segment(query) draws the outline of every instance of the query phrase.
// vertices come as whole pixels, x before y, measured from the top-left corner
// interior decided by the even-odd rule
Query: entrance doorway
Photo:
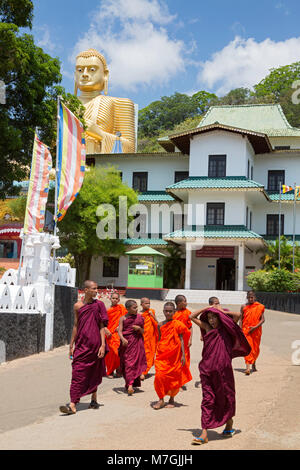
[[[235,290],[235,281],[236,263],[234,259],[230,258],[221,258],[217,260],[216,283],[216,290]]]

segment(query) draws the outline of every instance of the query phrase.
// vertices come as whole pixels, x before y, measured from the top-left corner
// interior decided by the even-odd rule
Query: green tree
[[[40,129],[39,136],[51,149],[52,156],[55,157],[56,128],[56,101],[58,95],[63,95],[67,103],[71,105],[71,110],[82,117],[83,113],[82,106],[77,98],[72,95],[65,93],[63,88],[58,85],[62,79],[59,60],[44,53],[42,49],[36,46],[32,36],[28,34],[20,34],[18,26],[31,26],[32,16],[32,2],[25,0],[5,0],[0,3],[0,16],[2,20],[0,24],[0,79],[5,85],[5,103],[0,105],[0,157],[1,175],[0,198],[4,199],[8,195],[15,195],[17,191],[12,184],[14,180],[20,181],[28,177],[31,160],[34,134],[36,128]]]
[[[252,94],[250,89],[241,87],[242,88],[237,88],[232,90],[222,97],[218,99],[217,105],[239,105],[248,104],[252,99]]]
[[[78,285],[82,285],[82,283],[85,279],[89,278],[91,263],[93,256],[108,256],[125,254],[126,247],[121,239],[118,238],[119,206],[119,196],[127,196],[127,206],[129,207],[138,202],[137,193],[126,185],[121,182],[119,171],[111,166],[91,169],[86,173],[83,185],[77,197],[68,210],[64,218],[58,224],[60,240],[62,247],[66,248],[74,257],[77,274]],[[103,204],[110,204],[115,207],[116,215],[117,238],[113,239],[107,238],[103,240],[98,238],[96,231],[97,225],[101,219],[96,213],[98,206]],[[128,221],[133,218],[128,217]]]
[[[261,262],[265,270],[269,271],[275,268],[279,268],[279,240],[277,239],[273,242],[268,242],[267,246],[266,251],[261,259]],[[280,242],[280,268],[285,269],[292,271],[293,265],[293,249],[291,244],[286,237],[282,236]],[[295,251],[295,266],[296,268],[300,267],[300,248],[298,244],[296,244]]]
[[[185,261],[182,257],[182,248],[176,245],[172,245],[165,248],[169,256],[165,258],[164,265],[164,287],[171,289],[172,288],[180,288],[180,282],[182,273],[185,267]]]

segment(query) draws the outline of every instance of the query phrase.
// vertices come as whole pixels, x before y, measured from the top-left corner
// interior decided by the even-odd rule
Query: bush
[[[250,273],[247,278],[248,285],[255,291],[268,292],[293,292],[298,290],[300,281],[298,272],[294,274],[286,269],[280,269],[276,268],[272,270],[267,272],[263,270],[260,270]]]
[[[252,272],[247,276],[247,282],[250,288],[254,290],[255,291],[259,291],[263,292],[267,291],[268,278],[269,274],[269,273],[264,270],[260,270]]]

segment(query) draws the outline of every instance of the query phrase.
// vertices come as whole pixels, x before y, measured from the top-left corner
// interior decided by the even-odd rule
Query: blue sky
[[[128,97],[138,104],[140,109],[165,95],[170,95],[177,91],[190,94],[203,89],[222,96],[231,89],[241,86],[251,87],[265,76],[270,68],[288,64],[300,60],[300,0],[254,0],[250,2],[242,0],[85,0],[34,0],[34,12],[33,33],[36,43],[52,56],[58,57],[62,63],[63,85],[69,93],[74,91],[73,73],[76,53],[90,47],[96,48],[106,56],[110,69],[109,92],[111,96]]]

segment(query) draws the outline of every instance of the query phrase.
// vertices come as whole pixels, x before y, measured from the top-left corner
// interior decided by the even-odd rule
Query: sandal
[[[231,429],[233,430],[224,430],[222,433],[222,435],[228,437],[232,437],[235,433],[235,429]]]
[[[69,405],[64,405],[66,406],[60,406],[59,410],[63,413],[68,415],[75,414],[77,413],[73,411]]]
[[[99,409],[100,406],[98,402],[97,404],[97,401],[93,400],[90,402],[90,404],[88,408],[91,409]]]
[[[200,437],[196,438],[194,438],[191,443],[193,445],[202,445],[208,443],[208,438],[204,439]]]

